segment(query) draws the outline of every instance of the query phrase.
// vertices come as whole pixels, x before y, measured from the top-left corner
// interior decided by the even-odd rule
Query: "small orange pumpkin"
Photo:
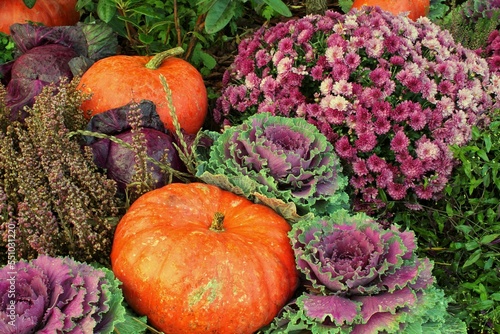
[[[430,6],[430,0],[354,0],[352,7],[353,8],[359,9],[363,6],[377,6],[384,10],[392,13],[396,15],[401,14],[399,13],[409,12],[408,17],[413,20],[426,16],[429,12]]]
[[[146,316],[155,328],[166,333],[184,334],[209,333],[249,334],[270,323],[287,301],[291,298],[299,282],[292,248],[287,234],[291,227],[283,218],[267,206],[253,203],[246,199],[212,185],[200,183],[174,183],[149,192],[138,198],[119,222],[115,233],[111,256],[112,268],[116,276],[122,283],[124,295],[129,305],[138,313]]]
[[[31,9],[26,6],[22,0],[1,0],[0,19],[0,31],[6,34],[10,34],[10,26],[15,23],[26,23],[29,21],[41,23],[47,26],[63,26],[76,24],[80,20],[80,15],[76,8],[77,0],[37,0],[35,4]]]
[[[172,102],[181,128],[189,134],[195,134],[202,126],[208,111],[208,100],[206,88],[202,77],[198,70],[188,62],[175,56],[183,52],[182,48],[175,48],[153,56],[139,56],[117,55],[101,59],[92,65],[83,75],[78,86],[83,93],[91,95],[90,99],[85,100],[81,106],[87,117],[89,113],[93,115],[126,105],[134,101],[149,100],[155,103],[157,113],[167,129],[175,131],[170,113],[169,102],[160,78],[160,74],[164,76],[171,92]]]

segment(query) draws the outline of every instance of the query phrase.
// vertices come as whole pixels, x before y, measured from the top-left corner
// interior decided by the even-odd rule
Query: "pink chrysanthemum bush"
[[[286,306],[269,327],[265,329],[264,333],[289,333],[294,332],[371,334],[382,333],[432,333],[437,334],[466,333],[465,324],[458,320],[454,320],[447,311],[447,301],[442,290],[435,287],[432,272],[433,263],[426,258],[417,258],[415,233],[409,231],[402,231],[394,224],[385,230],[377,221],[363,213],[351,215],[346,210],[338,210],[328,218],[320,217],[301,221],[294,225],[289,234],[296,258],[297,267],[303,276],[303,292]]]
[[[454,42],[452,36],[424,17],[415,22],[404,16],[396,16],[375,8],[367,8],[359,11],[354,10],[344,15],[330,11],[323,16],[309,16],[261,28],[252,37],[241,42],[237,56],[224,76],[222,93],[214,110],[214,120],[220,124],[229,125],[238,124],[252,114],[264,112],[291,117],[302,117],[316,126],[332,143],[345,168],[344,173],[349,176],[355,209],[373,213],[385,208],[390,201],[403,201],[413,207],[418,207],[420,201],[438,198],[447,183],[455,163],[449,145],[464,145],[471,138],[471,128],[494,104],[494,93],[487,62],[473,52]]]

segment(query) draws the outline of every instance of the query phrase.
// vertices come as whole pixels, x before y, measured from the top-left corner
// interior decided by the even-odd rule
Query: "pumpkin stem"
[[[211,225],[209,229],[216,232],[220,232],[224,231],[223,223],[224,219],[224,214],[220,212],[215,212]]]
[[[159,68],[163,62],[165,60],[171,57],[179,56],[180,55],[184,53],[184,49],[181,47],[174,47],[174,48],[161,52],[152,57],[146,64],[145,67],[149,69],[153,69],[154,70]]]

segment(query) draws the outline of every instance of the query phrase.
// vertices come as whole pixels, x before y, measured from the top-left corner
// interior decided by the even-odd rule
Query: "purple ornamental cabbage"
[[[460,8],[462,16],[467,20],[476,23],[480,18],[492,19],[494,13],[500,11],[500,0],[467,0],[462,4]],[[500,26],[500,22],[497,26]]]
[[[37,26],[29,24],[15,24],[11,26],[11,35],[19,55],[13,61],[0,65],[0,75],[1,83],[7,87],[6,105],[10,108],[12,120],[23,120],[28,114],[23,110],[25,106],[31,107],[34,103],[36,96],[41,93],[44,86],[60,83],[62,79],[71,80],[75,74],[81,74],[95,61],[104,57],[116,54],[118,41],[111,28],[103,24],[82,24],[75,26],[63,26],[53,27]]]
[[[104,138],[91,145],[96,165],[107,170],[107,176],[116,181],[120,190],[124,191],[128,185],[132,182],[135,171],[135,167],[136,163],[135,159],[136,153],[130,148],[126,147],[121,144],[106,138]],[[173,145],[173,139],[169,134],[150,128],[143,128],[138,131],[143,135],[146,144],[146,151],[148,156],[153,159],[165,163],[169,163],[171,168],[178,171],[183,169],[183,165],[179,158],[176,148]],[[151,170],[153,179],[153,188],[158,188],[164,186],[167,182],[166,173],[156,164],[152,162],[148,162],[148,169]],[[118,134],[114,137],[127,144],[132,145],[134,133],[130,130]]]
[[[98,114],[92,117],[88,124],[86,129],[94,134],[98,133],[105,134],[108,138],[100,138],[93,136],[84,136],[85,144],[92,148],[95,163],[98,167],[106,169],[108,177],[116,181],[119,190],[123,192],[132,181],[136,170],[136,152],[132,149],[134,138],[130,121],[130,113],[136,111],[140,119],[136,121],[135,127],[145,144],[147,156],[151,159],[164,164],[169,164],[172,169],[181,172],[185,171],[185,167],[179,156],[178,152],[174,145],[175,140],[171,134],[166,131],[157,113],[154,103],[148,100],[144,100],[139,103],[133,103]],[[167,174],[160,166],[152,161],[148,161],[147,168],[151,171],[153,180],[152,188],[159,188],[167,183]]]
[[[84,334],[89,333],[112,333],[115,325],[124,321],[125,309],[122,303],[123,297],[118,281],[110,270],[104,268],[98,269],[86,264],[77,262],[69,258],[56,258],[43,255],[30,262],[20,261],[16,263],[10,263],[0,270],[0,333],[7,334],[20,334],[37,333],[41,334],[62,333]]]
[[[243,124],[227,128],[222,134],[210,133],[216,138],[210,149],[209,158],[199,165],[197,175],[207,183],[215,183],[224,188],[228,183],[239,188],[237,191],[250,198],[260,193],[269,199],[277,199],[287,203],[295,204],[298,214],[301,215],[310,213],[325,214],[347,206],[348,196],[343,190],[347,184],[347,180],[342,174],[342,168],[332,146],[318,129],[303,119],[273,116],[267,112],[250,116]]]
[[[433,298],[443,293],[433,288],[432,264],[427,258],[421,259],[415,256],[416,242],[414,233],[409,231],[401,232],[395,224],[387,230],[363,212],[352,216],[346,210],[339,210],[328,218],[318,218],[300,221],[293,226],[290,236],[295,253],[297,266],[304,276],[306,292],[286,307],[268,332],[278,332],[287,333],[286,329],[306,329],[319,333],[378,333],[383,330],[392,333],[403,333],[406,326],[419,327],[421,333],[427,322],[432,321],[433,328],[442,327],[446,316],[446,304],[438,298]],[[458,324],[456,333],[461,333],[464,324]],[[441,317],[431,319],[429,315],[436,312]],[[432,295],[426,296],[427,291],[432,291]]]

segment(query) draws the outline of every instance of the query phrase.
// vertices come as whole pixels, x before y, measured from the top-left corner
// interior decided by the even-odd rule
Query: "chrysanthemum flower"
[[[450,33],[442,29],[427,18],[420,18],[417,22],[373,8],[366,8],[343,15],[330,11],[323,16],[308,16],[260,29],[252,37],[241,42],[239,52],[226,74],[221,97],[217,100],[214,116],[217,122],[225,124],[238,124],[252,114],[264,112],[291,117],[300,117],[315,125],[332,143],[344,166],[345,173],[352,178],[350,182],[355,207],[380,207],[380,199],[411,201],[438,198],[449,178],[455,162],[449,150],[449,145],[464,145],[471,137],[471,128],[498,103],[495,96],[499,94],[499,75],[490,72],[488,65],[495,68],[498,59],[491,57],[489,62],[454,41]],[[369,172],[362,180],[354,178],[359,176],[360,161],[365,161]],[[252,82],[260,78],[260,88],[249,88],[245,83],[250,75]],[[371,190],[375,187],[384,196],[373,198]],[[247,94],[243,94],[238,89],[237,100],[233,101],[237,87],[243,87]]]

